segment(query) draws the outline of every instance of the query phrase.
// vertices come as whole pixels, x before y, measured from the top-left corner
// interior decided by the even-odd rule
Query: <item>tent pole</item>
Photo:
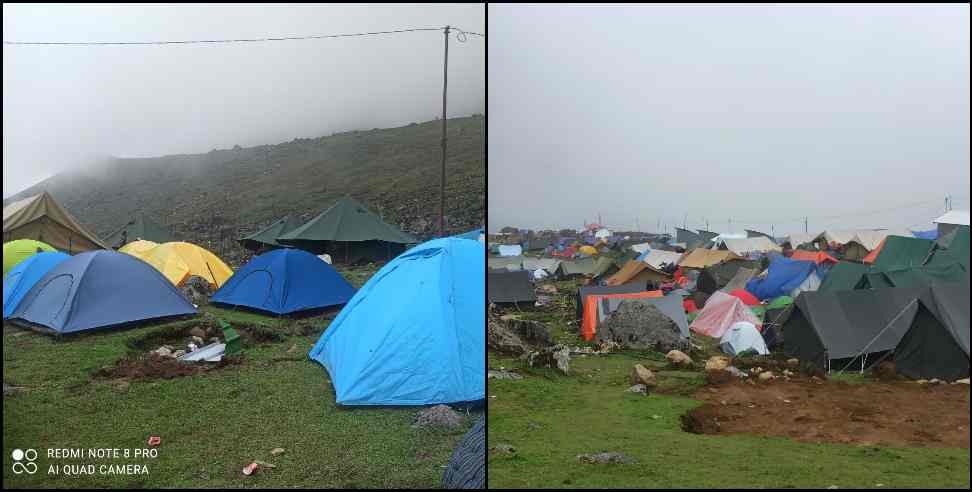
[[[447,133],[447,85],[448,63],[448,55],[450,26],[446,25],[444,29],[444,55],[443,78],[442,109],[442,132],[441,143],[442,153],[440,183],[440,199],[439,222],[439,237],[444,237],[445,183],[447,141],[446,137]]]

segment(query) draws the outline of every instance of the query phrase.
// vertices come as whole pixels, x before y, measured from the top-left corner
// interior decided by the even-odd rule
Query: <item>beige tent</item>
[[[9,204],[3,208],[3,242],[21,239],[31,239],[44,242],[59,250],[72,254],[97,249],[109,249],[95,235],[89,232],[76,221],[47,191],[40,194]]]
[[[678,266],[686,268],[693,268],[700,269],[727,261],[740,259],[744,259],[731,251],[725,250],[711,250],[703,248],[697,248],[684,256]]]
[[[613,286],[634,283],[639,283],[643,285],[650,281],[658,283],[662,282],[671,281],[672,277],[662,272],[655,269],[647,263],[634,260],[630,260],[617,272],[606,281],[606,285]]]

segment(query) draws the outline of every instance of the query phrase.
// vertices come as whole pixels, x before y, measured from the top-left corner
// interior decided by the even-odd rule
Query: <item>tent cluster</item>
[[[515,244],[523,254],[489,257],[491,303],[511,297],[526,301],[537,299],[531,281],[581,277],[576,302],[579,336],[588,341],[600,340],[599,334],[624,304],[663,303],[666,309],[659,309],[676,326],[687,325],[686,334],[718,338],[723,351],[733,356],[746,351],[764,355],[775,349],[826,369],[836,369],[834,361],[868,366],[883,357],[893,357],[903,375],[951,378],[969,374],[968,337],[969,233],[968,214],[952,212],[935,220],[938,230],[835,230],[777,238],[755,231],[734,235],[678,229],[674,238],[660,238],[624,245],[621,238],[594,241],[597,255],[582,254],[577,242],[556,241],[545,249],[531,251],[523,242]],[[519,239],[509,233],[489,237],[498,243]],[[938,360],[931,360],[936,350],[945,355]],[[587,269],[574,269],[578,262],[586,262]]]

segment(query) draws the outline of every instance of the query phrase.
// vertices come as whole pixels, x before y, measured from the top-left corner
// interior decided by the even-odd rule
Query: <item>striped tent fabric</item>
[[[464,437],[454,451],[442,479],[442,489],[485,489],[485,443],[486,439],[484,426],[485,418],[481,417],[477,423]]]

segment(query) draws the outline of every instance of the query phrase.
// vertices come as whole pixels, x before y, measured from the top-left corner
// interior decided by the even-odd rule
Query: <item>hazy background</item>
[[[970,26],[969,5],[909,6],[551,6],[489,5],[488,227],[491,232],[507,225],[534,228],[579,227],[601,214],[606,225],[651,231],[682,224],[725,232],[754,228],[779,235],[804,231],[803,216],[808,216],[811,233],[827,228],[890,227],[932,228],[930,221],[943,211],[945,194],[953,195],[954,209],[969,208]]]
[[[381,128],[431,120],[441,115],[443,40],[442,32],[418,32],[366,37],[257,43],[132,46],[3,46],[3,197],[10,195],[56,173],[91,163],[102,156],[142,157],[269,144],[351,130]],[[3,5],[3,41],[151,41],[298,36],[457,26],[468,31],[485,33],[484,5],[209,5]],[[469,35],[466,43],[450,41],[449,80],[449,117],[485,112],[485,39]]]

